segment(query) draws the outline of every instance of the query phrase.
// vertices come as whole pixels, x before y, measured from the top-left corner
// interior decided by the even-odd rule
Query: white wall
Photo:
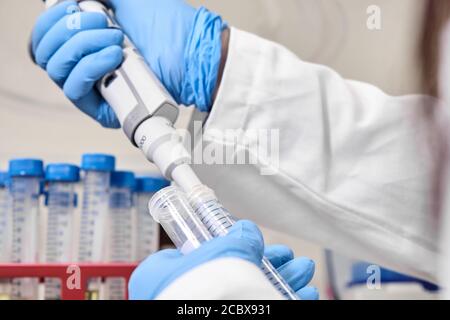
[[[202,0],[191,1],[197,4],[202,4],[221,13],[230,24],[283,44],[305,60],[328,65],[348,78],[370,82],[395,95],[419,91],[417,60],[417,49],[425,0],[260,0]],[[367,15],[366,10],[371,4],[381,7],[382,17],[382,31],[369,31],[366,26]]]
[[[281,43],[285,45],[305,60],[325,64],[337,70],[346,77],[373,83],[392,94],[402,94],[420,91],[418,76],[417,49],[424,0],[219,0],[192,1],[196,4],[203,4],[220,13],[233,25]],[[105,152],[117,155],[119,167],[142,171],[154,170],[143,159],[139,152],[132,147],[120,131],[105,130],[77,111],[66,101],[58,88],[52,84],[43,72],[31,63],[27,53],[27,43],[34,20],[42,10],[41,0],[1,0],[0,8],[0,169],[5,169],[9,158],[16,157],[41,157],[48,161],[78,162],[81,154],[85,152]],[[308,255],[318,261],[318,271],[314,282],[320,288],[323,296],[325,291],[325,271],[322,258],[322,249],[292,238],[266,231],[267,242],[283,242],[293,246],[297,254]],[[382,31],[369,31],[366,27],[366,8],[374,4],[382,8]]]

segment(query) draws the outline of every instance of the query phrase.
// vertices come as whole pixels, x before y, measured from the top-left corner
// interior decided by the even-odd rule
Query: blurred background
[[[283,44],[304,60],[326,65],[336,70],[344,77],[371,83],[393,95],[422,92],[418,54],[419,40],[425,0],[297,0],[206,0],[190,2],[196,5],[204,5],[222,15],[231,25]],[[154,171],[137,150],[132,147],[121,131],[105,130],[79,112],[66,100],[61,92],[48,78],[46,74],[31,62],[27,48],[31,29],[37,17],[44,10],[41,1],[1,0],[0,5],[0,67],[0,169],[5,171],[9,158],[26,157],[42,158],[49,162],[68,162],[79,163],[81,154],[88,152],[115,154],[119,168],[145,173]],[[322,298],[332,297],[330,273],[326,266],[330,259],[325,258],[324,248],[264,229],[267,243],[284,243],[290,245],[297,255],[308,256],[317,261],[317,271],[313,283],[319,288]],[[368,15],[365,10],[371,5],[378,5],[382,11],[382,30],[370,31],[366,26]],[[343,267],[336,274],[340,286],[345,286],[348,267]],[[189,121],[190,109],[185,109],[180,121],[180,127]]]

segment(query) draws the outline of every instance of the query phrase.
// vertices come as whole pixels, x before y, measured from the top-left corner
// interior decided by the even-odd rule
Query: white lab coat
[[[215,191],[223,203],[236,217],[251,219],[259,224],[289,234],[307,239],[350,256],[380,264],[410,275],[437,282],[439,256],[439,224],[433,210],[437,170],[439,128],[447,117],[445,109],[432,98],[418,95],[391,97],[372,85],[343,79],[335,72],[326,67],[304,62],[282,46],[237,29],[232,29],[227,63],[216,101],[204,127],[202,148],[219,150],[245,142],[223,135],[224,130],[235,129],[247,132],[254,130],[279,129],[279,160],[261,156],[259,164],[237,165],[199,165],[194,167],[202,180]],[[258,272],[234,268],[236,275],[245,280],[246,290],[242,290],[233,298],[248,297],[248,292],[269,297],[274,294],[271,287],[264,292],[257,281]],[[227,259],[210,262],[217,268],[209,268],[211,280],[210,289],[202,297],[197,286],[195,298],[221,298],[211,292],[217,290],[216,281],[220,282],[221,272],[233,267],[233,263]],[[187,283],[198,283],[207,272],[199,272],[200,268],[208,268],[207,264],[176,280],[161,296],[165,298],[177,295]],[[261,175],[262,168],[273,170],[273,175]],[[435,115],[425,116],[432,108]],[[249,152],[253,155],[257,152],[249,146]]]

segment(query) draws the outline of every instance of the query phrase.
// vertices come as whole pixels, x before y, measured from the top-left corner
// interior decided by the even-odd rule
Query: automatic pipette
[[[97,85],[98,90],[115,112],[126,135],[133,145],[141,149],[148,160],[156,165],[167,179],[174,181],[187,192],[193,187],[202,184],[189,165],[190,161],[190,156],[185,149],[174,125],[178,117],[179,111],[177,104],[147,65],[145,61],[138,51],[126,36],[123,47],[124,59],[119,68],[101,79]],[[79,0],[78,5],[82,12],[98,12],[106,15],[110,26],[119,29],[111,11],[107,9],[108,1]],[[62,0],[43,0],[48,8],[58,3]]]

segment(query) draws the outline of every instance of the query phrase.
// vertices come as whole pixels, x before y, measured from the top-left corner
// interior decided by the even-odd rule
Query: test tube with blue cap
[[[11,262],[11,244],[12,222],[12,217],[10,207],[10,199],[8,189],[7,189],[9,181],[9,174],[6,172],[0,172],[0,263],[7,263]],[[10,293],[10,281],[7,279],[0,279],[0,299],[4,300],[9,299]]]
[[[159,247],[159,226],[148,213],[148,203],[155,193],[164,188],[169,186],[170,182],[162,177],[154,175],[156,176],[141,177],[137,179],[136,194],[136,224],[137,228],[136,233],[135,256],[137,261],[141,261],[148,257],[151,254],[157,251]]]
[[[80,181],[79,167],[69,164],[51,164],[46,167],[45,178],[48,185],[46,195],[47,213],[47,228],[45,252],[45,261],[49,263],[67,263],[73,261],[73,235],[75,211],[77,197],[75,189],[75,185]],[[50,300],[57,300],[61,299],[61,284],[58,279],[50,278],[45,280],[45,299]]]
[[[106,261],[112,263],[121,263],[132,262],[134,259],[133,251],[134,215],[133,216],[134,207],[133,198],[136,187],[135,173],[126,171],[116,171],[111,174],[110,204],[109,206],[107,236]],[[108,278],[105,282],[105,299],[110,300],[124,300],[126,291],[126,281],[122,278]]]
[[[81,168],[83,172],[82,186],[83,190],[79,241],[78,254],[78,261],[86,263],[100,263],[104,257],[105,243],[106,220],[109,207],[109,197],[111,173],[115,168],[115,157],[103,154],[85,154],[82,158],[82,163]],[[88,299],[99,299],[99,293],[101,285],[101,279],[90,279],[88,286]]]
[[[11,217],[9,195],[8,191],[7,186],[9,180],[9,176],[7,172],[0,172],[0,263],[5,263],[10,262],[11,258],[11,252],[10,248],[11,244],[10,240],[11,234],[11,224],[12,222]]]
[[[42,160],[32,159],[17,159],[9,161],[10,190],[12,217],[13,221],[12,242],[12,262],[17,263],[38,263],[38,258],[39,228],[38,224],[39,218],[39,207],[40,185],[44,175],[43,164]],[[14,299],[37,299],[38,295],[38,279],[24,278],[20,279],[13,279],[12,283],[11,296]]]

